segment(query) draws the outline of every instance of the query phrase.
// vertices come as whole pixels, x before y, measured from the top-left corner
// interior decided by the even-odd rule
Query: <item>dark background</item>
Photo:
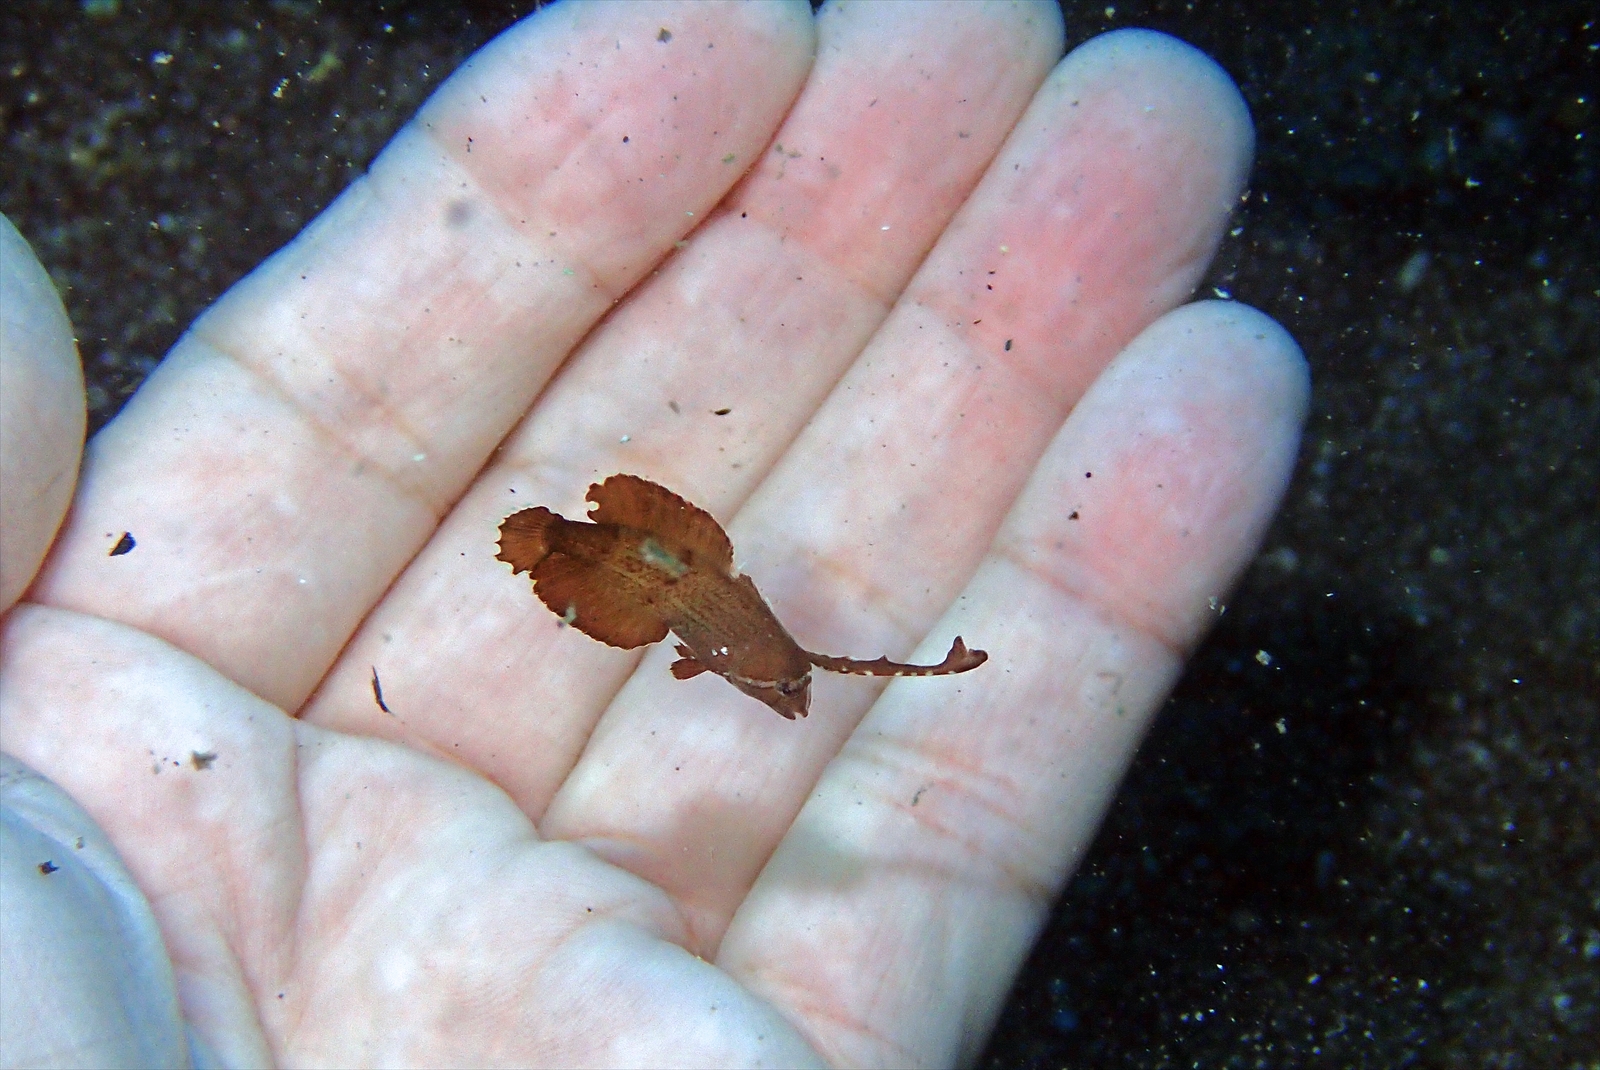
[[[1268,311],[1294,332],[1314,369],[1312,413],[1293,486],[1260,558],[1158,721],[1102,831],[1014,989],[983,1066],[1347,1066],[1600,1067],[1600,640],[1600,465],[1600,236],[1595,227],[1598,18],[1586,4],[1136,3],[1066,10],[1069,44],[1115,26],[1158,27],[1208,50],[1237,80],[1258,124],[1258,159],[1250,196],[1207,284]],[[327,205],[458,62],[532,4],[8,2],[0,8],[0,207],[31,242],[65,296],[88,374],[92,429],[109,418],[197,312]]]

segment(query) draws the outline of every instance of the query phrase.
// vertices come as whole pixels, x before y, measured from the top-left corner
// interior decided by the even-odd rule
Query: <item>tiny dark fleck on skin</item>
[[[203,752],[191,751],[191,765],[195,770],[200,771],[209,769],[219,755],[215,752]]]
[[[382,692],[381,685],[375,665],[372,669],[371,685],[376,703],[381,710],[392,715],[392,712],[386,704]]]
[[[114,557],[126,555],[136,547],[136,541],[131,533],[124,531],[121,536],[109,552],[108,556]]]
[[[713,414],[719,416],[724,416],[731,413],[731,408],[724,407],[714,410],[713,409]]]
[[[46,860],[38,865],[38,869],[40,873],[47,876],[59,870],[59,867],[50,860]]]

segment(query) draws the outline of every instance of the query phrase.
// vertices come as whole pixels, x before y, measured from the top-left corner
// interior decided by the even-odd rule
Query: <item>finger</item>
[[[570,845],[539,842],[526,818],[501,792],[469,772],[392,744],[340,737],[293,720],[185,653],[126,626],[26,605],[6,618],[0,637],[0,727],[8,747],[84,802],[148,897],[173,962],[182,1014],[220,1065],[668,1065],[817,1065],[817,1059],[778,1014],[683,948],[679,921],[661,892]]]
[[[992,660],[933,715],[910,686],[892,685],[833,762],[728,932],[719,962],[802,1023],[802,1031],[836,1065],[950,1065],[976,1057],[1017,969],[1071,868],[1085,850],[1140,737],[1226,593],[1252,555],[1289,479],[1307,401],[1306,367],[1292,340],[1266,317],[1242,306],[1207,303],[1175,312],[1144,333],[1089,392],[1045,457],[945,627],[987,637]]]
[[[919,4],[826,7],[819,16],[818,64],[761,165],[678,254],[610,316],[568,364],[527,421],[362,628],[305,713],[314,723],[399,740],[461,760],[492,777],[537,818],[586,743],[594,722],[639,657],[564,629],[493,554],[500,519],[519,507],[540,503],[581,518],[588,484],[620,470],[648,474],[721,516],[729,516],[790,442],[883,319],[886,310],[981,175],[1059,52],[1059,17],[1055,7],[981,4],[941,8],[936,20]],[[389,713],[377,705],[371,681],[378,672]]]
[[[1248,119],[1231,83],[1201,54],[1159,34],[1112,34],[1077,51],[1052,76],[975,193],[864,354],[736,520],[731,531],[749,571],[803,647],[837,655],[902,657],[950,603],[975,568],[1025,478],[1087,383],[1150,318],[1184,298],[1198,279],[1243,181],[1250,144]],[[714,678],[669,683],[662,650],[649,655],[600,723],[587,750],[540,825],[547,836],[578,839],[677,896],[702,952],[710,955],[728,919],[816,781],[883,682],[820,675],[808,722],[784,723]],[[915,693],[928,703],[944,703],[973,679],[919,681]],[[988,636],[966,632],[973,647],[990,647]],[[953,636],[940,634],[935,661]]]
[[[0,614],[9,608],[31,582],[64,516],[74,487],[82,448],[86,416],[82,371],[69,322],[58,293],[25,240],[5,216],[0,216],[0,351],[0,509]]]
[[[334,207],[203,316],[114,423],[93,442],[71,521],[37,591],[41,601],[133,624],[169,639],[283,706],[297,707],[357,625],[576,341],[728,187],[763,145],[799,86],[812,46],[803,6],[572,4],[548,8],[500,37],[457,72]],[[105,530],[134,532],[136,553],[108,561]]]

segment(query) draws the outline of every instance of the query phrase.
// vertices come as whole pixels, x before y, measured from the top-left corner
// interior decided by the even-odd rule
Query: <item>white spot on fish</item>
[[[689,570],[689,566],[669,551],[653,538],[646,538],[640,545],[640,556],[646,563],[676,579],[684,575]]]

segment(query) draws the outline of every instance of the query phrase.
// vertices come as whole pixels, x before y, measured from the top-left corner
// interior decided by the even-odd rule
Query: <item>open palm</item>
[[[187,1026],[226,1063],[945,1064],[975,1055],[1059,886],[1089,840],[1140,735],[1259,539],[1288,477],[1305,405],[1304,366],[1291,340],[1257,312],[1220,302],[1187,306],[1249,170],[1251,126],[1231,83],[1195,51],[1154,33],[1114,33],[1058,62],[1062,27],[1054,5],[848,6],[562,4],[513,28],[463,66],[338,203],[201,317],[126,409],[90,444],[71,511],[28,595],[4,618],[0,694],[5,750],[67,791],[106,832],[155,914]],[[789,723],[712,676],[673,680],[670,644],[623,652],[564,627],[495,556],[500,518],[534,504],[578,518],[588,485],[620,470],[656,480],[717,515],[782,622],[809,650],[937,661],[958,632],[991,660],[963,677],[895,682],[819,676],[809,719]]]

